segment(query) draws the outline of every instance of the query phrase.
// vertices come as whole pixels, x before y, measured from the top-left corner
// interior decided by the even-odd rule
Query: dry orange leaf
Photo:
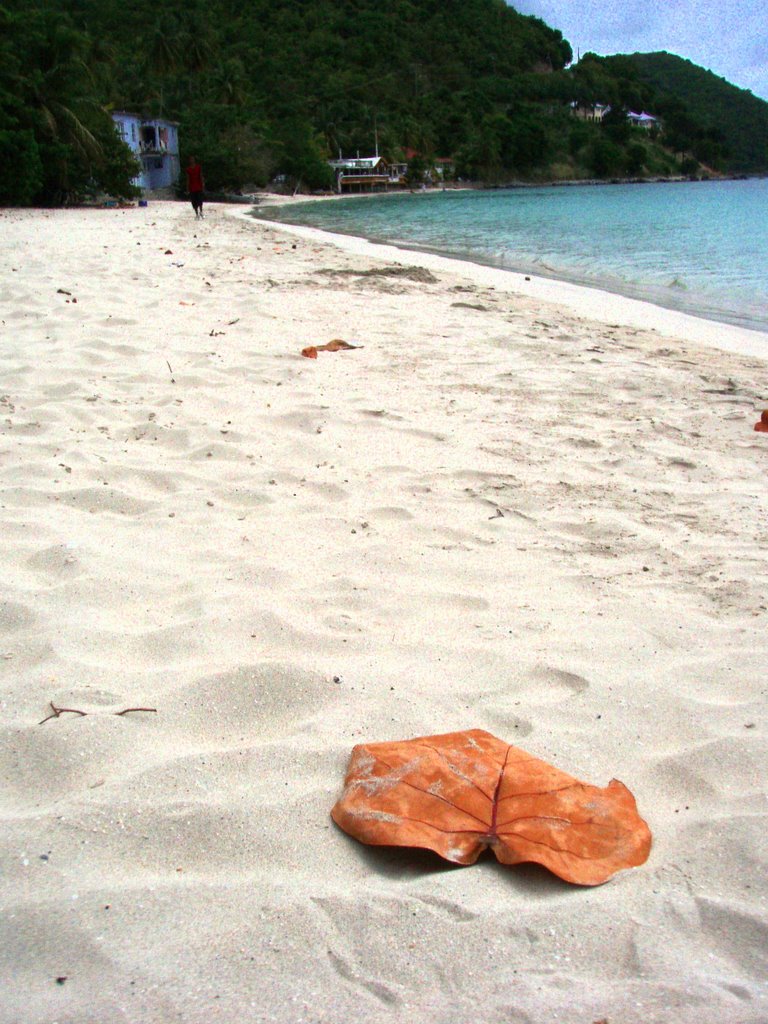
[[[643,864],[650,854],[651,830],[638,813],[634,797],[622,783],[613,779],[605,790],[585,783],[480,729],[401,741],[357,745],[353,750],[342,795],[331,812],[333,820],[346,832],[369,845],[413,846],[429,849],[455,864],[472,865],[487,847],[505,864],[537,862],[568,882],[584,885],[600,885],[619,870]]]
[[[761,414],[761,419],[754,425],[754,430],[758,432],[764,432],[768,433],[768,410],[764,410]]]
[[[310,346],[302,350],[301,355],[308,358],[316,359],[318,352],[323,351],[334,352],[342,350],[352,350],[362,347],[350,344],[340,339],[335,339],[324,345],[314,346]]]

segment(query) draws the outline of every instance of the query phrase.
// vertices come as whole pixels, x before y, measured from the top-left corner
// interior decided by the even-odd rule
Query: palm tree
[[[248,86],[243,65],[239,59],[235,58],[226,61],[213,71],[212,78],[213,96],[216,101],[226,106],[237,107],[243,107],[248,101]]]
[[[208,69],[213,61],[217,46],[211,27],[207,20],[195,14],[188,14],[183,34],[183,63],[186,71],[198,74]]]
[[[148,48],[148,68],[159,80],[159,114],[163,117],[165,101],[164,92],[165,80],[179,68],[183,48],[178,23],[174,18],[162,17],[156,23],[151,33]]]
[[[44,13],[41,19],[36,66],[23,82],[27,108],[43,140],[47,140],[57,166],[53,178],[58,190],[65,193],[69,190],[70,165],[72,156],[86,169],[98,164],[104,153],[90,126],[102,110],[94,92],[94,79],[89,65],[90,47],[88,38],[63,22]]]

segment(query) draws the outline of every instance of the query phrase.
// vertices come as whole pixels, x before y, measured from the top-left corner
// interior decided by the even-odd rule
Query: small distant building
[[[420,159],[425,167],[424,180],[428,183],[441,182],[452,177],[455,170],[455,163],[452,157],[433,157],[425,156],[417,150],[412,148],[405,148],[404,153],[405,159],[409,162],[415,159]],[[407,174],[408,163],[399,166],[403,166],[403,177]]]
[[[137,114],[123,111],[116,111],[111,114],[118,133],[141,164],[140,174],[133,180],[133,184],[145,191],[173,186],[179,177],[180,169],[178,142],[178,122],[168,120],[161,118],[144,118]]]
[[[433,168],[437,178],[441,181],[452,178],[455,172],[455,161],[449,157],[435,157],[433,163]]]
[[[389,164],[388,168],[389,180],[391,185],[401,187],[406,185],[408,170],[408,163],[404,161],[397,161]]]
[[[346,191],[385,191],[389,188],[402,188],[407,184],[408,161],[419,155],[413,150],[405,150],[406,160],[389,162],[378,156],[348,158],[328,161],[336,177],[336,188],[339,193]],[[424,178],[428,183],[448,177],[453,173],[453,161],[449,158],[439,158],[430,162]]]
[[[369,157],[358,157],[328,161],[334,171],[336,179],[336,187],[338,192],[349,191],[360,191],[381,189],[385,191],[390,182],[389,167],[382,157],[377,155]]]
[[[573,115],[582,120],[595,123],[601,123],[611,109],[611,105],[597,103],[591,104],[581,104],[574,100],[571,104],[571,108]]]
[[[660,125],[659,119],[645,112],[637,113],[630,110],[627,115],[628,121],[634,126],[642,128],[648,131]]]

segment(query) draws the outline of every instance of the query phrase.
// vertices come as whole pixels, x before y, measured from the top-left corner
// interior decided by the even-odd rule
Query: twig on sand
[[[53,712],[37,724],[43,724],[53,718],[58,718],[64,713],[72,713],[82,717],[92,714],[78,709],[66,708],[57,706],[51,701],[49,704]],[[116,716],[122,716],[128,713],[137,712],[148,712],[157,713],[157,708],[141,707],[131,707],[112,713]]]
[[[167,359],[166,362],[168,368],[171,375],[171,382],[175,384],[175,379],[173,375],[173,371],[170,363]]]
[[[53,702],[49,702],[53,712],[37,724],[42,724],[52,718],[58,718],[63,713],[73,713],[80,716],[86,716],[87,712],[76,709],[57,707]]]

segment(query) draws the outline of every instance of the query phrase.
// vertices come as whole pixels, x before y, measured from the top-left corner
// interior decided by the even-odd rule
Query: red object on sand
[[[754,431],[768,433],[768,410],[764,410],[761,414],[761,420],[756,423],[754,427]]]
[[[351,350],[361,347],[346,342],[340,339],[334,339],[325,345],[310,346],[302,350],[301,355],[305,357],[314,359],[318,358],[318,352],[322,351],[333,352]]]

